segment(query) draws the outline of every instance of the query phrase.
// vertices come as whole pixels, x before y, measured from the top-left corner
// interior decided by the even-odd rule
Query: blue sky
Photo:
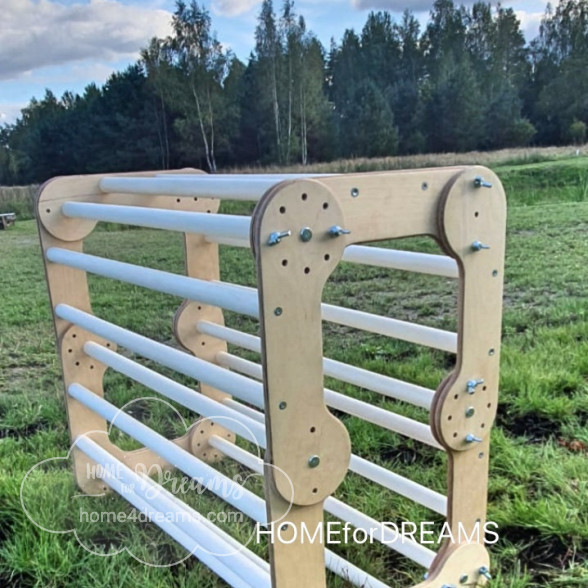
[[[102,85],[113,71],[122,69],[137,59],[139,50],[154,36],[165,37],[170,31],[170,18],[175,6],[175,0],[0,0],[0,123],[13,122],[32,97],[42,97],[47,87],[60,97],[67,89],[79,93],[92,81]],[[314,32],[327,47],[332,36],[338,41],[346,28],[361,29],[370,10],[387,9],[397,16],[408,7],[424,23],[434,0],[297,0],[296,8],[306,19],[308,28]],[[253,46],[254,30],[261,0],[205,0],[200,2],[209,9],[219,40],[232,49],[241,60],[246,60]],[[536,34],[547,0],[504,0],[503,5],[512,7],[518,14],[528,39]],[[278,9],[282,0],[274,0],[274,4]],[[473,0],[465,0],[463,4],[471,4]]]

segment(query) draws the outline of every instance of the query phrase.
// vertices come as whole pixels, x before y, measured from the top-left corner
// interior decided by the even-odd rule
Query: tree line
[[[214,172],[227,166],[308,163],[351,157],[493,149],[529,145],[547,145],[585,142],[588,115],[588,0],[560,0],[555,8],[548,6],[536,38],[527,43],[513,9],[480,1],[468,8],[451,0],[436,0],[424,28],[408,10],[397,23],[386,11],[371,12],[360,32],[348,30],[326,50],[297,12],[293,0],[284,0],[277,10],[271,0],[264,0],[258,15],[254,47],[245,65],[215,37],[209,12],[194,0],[177,2],[172,19],[172,34],[166,39],[153,38],[141,52],[141,58],[123,72],[113,73],[102,87],[90,83],[81,95],[66,92],[60,99],[48,90],[42,99],[33,98],[14,124],[0,127],[0,185],[39,182],[55,175],[195,166]]]

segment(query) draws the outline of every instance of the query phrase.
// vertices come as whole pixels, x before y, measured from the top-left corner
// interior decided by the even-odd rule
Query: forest
[[[467,7],[450,0],[436,0],[424,27],[409,10],[397,21],[386,11],[371,12],[361,30],[347,30],[326,48],[308,28],[292,0],[277,6],[270,0],[264,0],[258,13],[254,46],[245,64],[217,39],[209,12],[194,0],[177,2],[172,19],[172,35],[167,38],[153,38],[141,51],[140,59],[124,71],[113,73],[104,85],[89,84],[81,95],[68,92],[58,98],[48,89],[42,99],[33,98],[14,124],[0,126],[0,186],[41,182],[55,175],[176,168],[191,165],[211,172],[241,166],[308,164],[340,158],[484,150],[531,145],[579,144],[586,141],[588,117],[588,0],[560,0],[555,7],[548,6],[536,38],[526,41],[514,9],[481,1]]]

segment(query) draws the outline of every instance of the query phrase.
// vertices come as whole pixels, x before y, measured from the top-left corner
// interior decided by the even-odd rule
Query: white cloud
[[[14,79],[29,71],[48,66],[77,62],[87,59],[115,60],[136,55],[152,36],[166,36],[170,31],[171,14],[167,11],[137,6],[128,6],[117,0],[90,0],[89,4],[75,3],[67,6],[48,0],[3,0],[0,28],[0,79]]]
[[[212,0],[211,9],[213,13],[217,15],[230,17],[239,15],[249,11],[254,7],[261,3],[261,0]]]
[[[407,9],[411,10],[413,12],[419,12],[431,10],[433,4],[433,0],[351,0],[351,3],[354,8],[362,10],[369,9],[374,9],[387,10],[395,12],[402,12]]]
[[[538,36],[541,21],[545,17],[545,12],[534,12],[516,11],[515,13],[521,23],[521,28],[528,42]]]
[[[26,102],[20,103],[0,102],[0,126],[7,124],[13,124],[20,115],[22,109],[26,106]]]

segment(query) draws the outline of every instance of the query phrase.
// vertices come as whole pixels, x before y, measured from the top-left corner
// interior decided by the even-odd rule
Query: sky
[[[113,71],[122,70],[137,60],[140,51],[153,36],[163,38],[171,32],[170,20],[175,6],[175,0],[0,0],[0,123],[13,123],[32,97],[42,98],[47,88],[59,97],[67,90],[80,94],[89,83],[103,84]],[[389,10],[397,19],[407,7],[424,23],[434,0],[296,0],[296,11],[305,17],[308,29],[314,32],[327,48],[333,36],[338,42],[346,28],[361,30],[370,10]],[[245,62],[253,47],[256,22],[262,0],[201,0],[198,4],[206,6],[212,16],[212,26],[221,42],[232,51]],[[513,8],[521,21],[527,40],[535,37],[547,0],[503,0],[502,4]],[[282,0],[274,0],[274,6],[279,9]],[[474,0],[462,0],[462,4],[472,4]]]

